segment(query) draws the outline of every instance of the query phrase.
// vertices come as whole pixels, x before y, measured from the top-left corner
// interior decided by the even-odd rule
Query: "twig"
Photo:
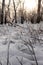
[[[35,52],[32,45],[31,41],[29,39],[29,42],[26,41],[21,38],[21,40],[25,42],[24,44],[27,45],[27,44],[30,45],[31,49],[32,48],[33,55],[34,53],[34,58],[36,62],[36,65],[38,65],[37,59],[35,53]]]
[[[0,65],[2,65],[2,62],[0,60]]]
[[[23,65],[22,60],[23,62],[23,58],[22,57],[21,61],[17,58],[19,57],[16,57],[20,64]]]
[[[8,45],[7,54],[7,65],[9,65],[9,51],[10,43],[8,41]]]

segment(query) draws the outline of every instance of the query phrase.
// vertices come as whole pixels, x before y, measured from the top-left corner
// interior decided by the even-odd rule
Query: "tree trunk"
[[[24,22],[24,13],[23,15],[24,7],[24,3],[23,1],[22,6],[23,6],[21,12],[21,24],[25,23]]]
[[[37,17],[37,23],[39,23],[41,19],[40,12],[41,4],[41,0],[38,0],[38,6]]]
[[[2,9],[1,20],[1,24],[5,23],[5,0],[3,0],[2,3]]]
[[[21,24],[23,24],[24,23],[24,19],[23,10],[21,12]]]
[[[17,23],[17,18],[16,7],[14,0],[13,0],[14,10],[15,14],[14,18],[12,22],[14,21],[15,18],[15,23]]]
[[[17,19],[16,10],[15,11],[15,23],[17,23]]]
[[[11,19],[10,14],[10,7],[9,9],[10,5],[10,1],[12,0],[9,0],[8,7],[8,12],[6,12],[5,13],[5,25],[7,22],[7,13],[8,13],[9,18]],[[9,22],[10,22],[10,21],[9,20]]]

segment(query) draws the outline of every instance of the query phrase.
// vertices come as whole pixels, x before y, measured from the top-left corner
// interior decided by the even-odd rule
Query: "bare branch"
[[[2,62],[0,60],[0,65],[2,65]]]
[[[16,57],[20,64],[23,65],[22,60],[23,62],[23,56],[21,60],[21,62],[18,57]]]

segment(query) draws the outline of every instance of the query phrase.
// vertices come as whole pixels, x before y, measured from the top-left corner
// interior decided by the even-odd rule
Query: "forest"
[[[43,0],[0,0],[0,65],[43,65]]]
[[[6,4],[6,0],[2,0],[2,2],[0,2],[0,20],[2,21],[0,23],[3,24],[4,22],[5,24],[8,22],[9,23],[10,22],[10,23],[13,23],[15,21],[15,23],[17,23],[19,19],[21,21],[22,25],[24,21],[30,21],[31,23],[39,23],[40,21],[43,21],[43,0],[38,0],[38,3],[37,3],[36,8],[34,7],[35,5],[30,4],[30,5],[27,5],[27,8],[29,8],[28,6],[30,6],[30,10],[28,9],[28,12],[27,12],[27,9],[25,9],[25,6],[26,4],[25,4],[25,0],[23,0],[23,1],[19,0],[16,2],[16,1],[12,0],[12,3],[11,3],[11,0],[8,0],[8,3]],[[33,6],[33,8],[31,7],[31,5]],[[35,3],[34,1],[33,3]],[[11,4],[12,4],[12,5]],[[32,10],[33,9],[33,10]]]

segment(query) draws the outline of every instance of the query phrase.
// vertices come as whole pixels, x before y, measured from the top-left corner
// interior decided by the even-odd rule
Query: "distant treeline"
[[[33,23],[39,23],[42,19],[43,21],[43,7],[41,7],[41,0],[38,0],[38,7],[37,12],[36,14],[33,10],[33,12],[28,14],[25,10],[24,12],[24,1],[23,4],[22,2],[23,8],[20,8],[17,14],[17,9],[19,5],[20,3],[21,5],[21,1],[19,0],[18,5],[17,3],[17,8],[15,2],[14,0],[13,0],[13,4],[14,14],[12,14],[12,18],[11,19],[10,8],[10,0],[9,1],[7,8],[6,8],[5,4],[5,0],[2,0],[2,8],[0,8],[0,24],[6,23],[5,24],[10,22],[12,24],[14,21],[15,19],[15,23],[19,22],[17,20],[17,16],[20,17],[21,19],[21,23],[23,24],[26,19],[26,21],[30,20],[32,24]],[[7,10],[6,11],[6,9],[7,9]],[[13,11],[12,10],[12,12],[13,12]],[[19,16],[19,15],[20,15],[20,16]]]

